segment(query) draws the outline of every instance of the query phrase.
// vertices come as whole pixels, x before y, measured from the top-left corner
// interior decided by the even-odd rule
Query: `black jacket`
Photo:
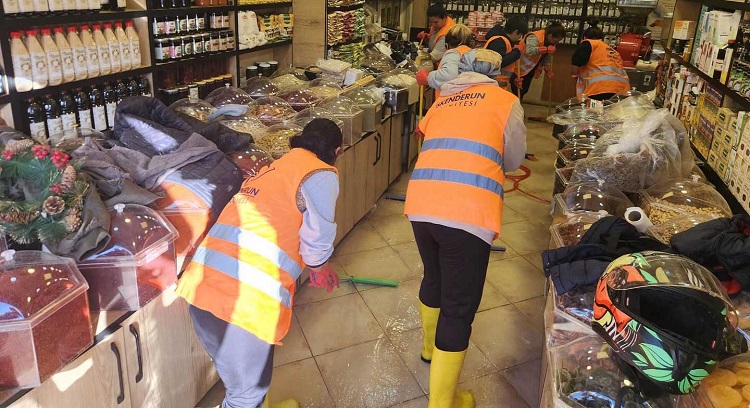
[[[674,251],[691,259],[710,269],[722,268],[740,282],[743,290],[750,290],[750,215],[736,215],[731,218],[721,218],[702,223],[673,236],[670,242]]]

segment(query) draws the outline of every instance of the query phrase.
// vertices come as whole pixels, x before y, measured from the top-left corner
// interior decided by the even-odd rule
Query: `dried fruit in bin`
[[[271,97],[263,97],[256,100],[256,105],[252,106],[248,112],[258,118],[264,125],[269,126],[277,125],[293,117],[297,112],[283,100],[277,97],[269,96]]]
[[[206,96],[205,101],[215,107],[233,104],[252,105],[253,100],[248,93],[241,89],[227,85],[225,87],[216,89]]]
[[[307,109],[319,102],[321,98],[312,91],[312,89],[296,89],[294,90],[289,90],[278,94],[278,97],[284,100],[297,112]]]
[[[203,100],[192,98],[184,98],[175,102],[168,107],[175,111],[181,113],[199,120],[207,123],[209,114],[213,111],[214,107],[209,103]]]
[[[290,144],[290,139],[295,136],[301,133],[303,129],[293,125],[279,125],[271,127],[266,135],[255,141],[256,145],[269,152],[274,159],[278,159],[285,154],[291,149]]]
[[[234,152],[229,155],[230,160],[236,164],[243,174],[244,178],[254,177],[262,168],[270,165],[273,161],[272,157],[268,152],[253,144],[251,144],[240,151]]]
[[[706,377],[696,395],[696,399],[700,408],[712,408],[735,407],[745,408],[750,407],[750,356],[744,354],[722,361],[719,367]]]

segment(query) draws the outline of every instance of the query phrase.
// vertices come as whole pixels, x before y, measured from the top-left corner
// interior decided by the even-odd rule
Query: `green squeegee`
[[[341,278],[341,282],[348,282],[362,284],[366,284],[382,286],[394,287],[398,287],[398,282],[390,280],[370,278],[350,276],[342,279]]]

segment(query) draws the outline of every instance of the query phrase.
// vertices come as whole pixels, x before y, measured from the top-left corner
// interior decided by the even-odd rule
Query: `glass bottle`
[[[79,124],[81,128],[93,129],[92,119],[91,114],[91,107],[89,101],[88,95],[80,88],[76,88],[74,96],[74,101],[76,105],[77,115],[77,119]]]
[[[35,98],[30,98],[27,100],[26,117],[29,124],[30,135],[32,139],[43,143],[47,139],[46,128],[46,115],[43,107]]]
[[[62,129],[66,130],[71,129],[75,127],[77,123],[76,113],[77,111],[74,100],[67,92],[63,92],[60,96],[59,101],[59,106],[61,115]]]
[[[102,93],[105,107],[106,108],[107,128],[113,127],[114,123],[115,116],[116,110],[116,106],[118,102],[116,93],[113,87],[109,83],[105,83]]]
[[[106,106],[102,94],[100,90],[93,85],[89,94],[89,98],[92,112],[94,129],[99,131],[103,131],[107,129]]]
[[[47,129],[47,134],[50,136],[56,135],[62,132],[62,120],[61,115],[60,108],[57,101],[53,98],[51,94],[46,94],[44,100],[44,107]]]

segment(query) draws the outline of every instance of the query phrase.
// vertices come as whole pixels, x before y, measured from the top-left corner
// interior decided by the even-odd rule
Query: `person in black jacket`
[[[526,20],[519,16],[513,16],[507,20],[504,27],[500,24],[495,25],[486,35],[487,41],[485,48],[495,51],[502,56],[501,68],[510,72],[511,70],[505,68],[511,66],[513,72],[508,81],[511,89],[511,93],[517,94],[517,89],[514,81],[517,75],[515,62],[521,57],[521,51],[515,47],[510,48],[509,46],[515,46],[529,30]]]

